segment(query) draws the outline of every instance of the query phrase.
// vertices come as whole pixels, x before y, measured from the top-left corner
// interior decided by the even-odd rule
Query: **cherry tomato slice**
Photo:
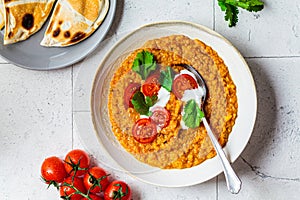
[[[152,110],[152,114],[150,118],[154,124],[155,123],[160,129],[161,127],[161,129],[169,125],[170,119],[170,112],[168,110],[163,107],[158,106],[156,107]]]
[[[133,131],[132,131],[134,139],[139,142],[143,144],[152,142],[157,136],[157,129],[156,124],[152,123],[150,118],[142,118],[140,119],[139,119],[133,127]]]
[[[126,109],[131,108],[133,108],[133,106],[131,102],[131,100],[134,94],[137,90],[139,90],[141,85],[138,83],[131,83],[126,87],[124,95],[124,105]]]
[[[159,81],[160,75],[159,71],[151,75],[146,79],[144,84],[142,86],[142,91],[145,96],[150,96],[157,95],[158,92],[161,86]]]
[[[181,74],[174,79],[172,87],[172,91],[178,99],[181,99],[185,90],[194,89],[198,87],[196,80],[191,76],[187,74]]]

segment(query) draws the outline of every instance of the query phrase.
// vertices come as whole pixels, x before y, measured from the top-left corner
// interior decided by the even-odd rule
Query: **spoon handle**
[[[214,147],[222,163],[224,171],[226,181],[228,190],[232,193],[235,194],[236,194],[240,191],[241,187],[241,181],[234,171],[229,162],[223,150],[218,141],[214,135],[205,117],[202,120],[205,127],[211,140]]]

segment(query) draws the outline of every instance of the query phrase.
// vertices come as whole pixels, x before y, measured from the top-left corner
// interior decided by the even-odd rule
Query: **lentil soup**
[[[185,64],[193,66],[203,77],[207,86],[208,92],[203,111],[214,133],[218,139],[221,146],[225,145],[236,119],[238,106],[237,104],[236,87],[232,80],[228,70],[223,61],[213,49],[197,39],[191,39],[183,35],[171,35],[169,36],[155,39],[148,41],[139,49],[132,52],[124,59],[119,67],[115,72],[110,83],[108,102],[108,108],[110,121],[112,130],[115,136],[121,145],[137,159],[152,166],[167,169],[179,169],[192,167],[198,165],[207,159],[214,157],[216,154],[204,127],[201,123],[196,127],[183,128],[183,110],[187,103],[183,102],[174,91],[174,86],[178,75],[185,69],[180,65]],[[158,117],[160,124],[153,128],[153,124],[147,117],[153,121],[154,109],[146,112],[138,110],[131,99],[139,97],[136,93],[146,96],[146,102],[154,99],[150,98],[158,94],[162,87],[158,87],[154,84],[155,80],[161,81],[161,76],[157,78],[156,73],[165,74],[170,68],[174,75],[172,88],[167,94],[167,100],[163,106],[162,111],[164,117]],[[146,52],[146,56],[152,55],[154,60],[152,65],[156,65],[158,69],[154,70],[148,77],[143,77],[143,73],[137,73],[133,68],[139,56]],[[147,127],[147,139],[140,137],[146,129],[140,131],[137,122]],[[154,101],[159,101],[159,98],[166,98],[166,96],[160,97],[156,97]],[[145,66],[150,66],[146,57]],[[190,82],[188,87],[194,87]],[[151,77],[151,83],[147,80]]]

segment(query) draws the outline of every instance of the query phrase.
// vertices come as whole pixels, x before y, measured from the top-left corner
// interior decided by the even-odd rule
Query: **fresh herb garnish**
[[[142,115],[150,116],[151,114],[151,112],[149,110],[150,107],[154,105],[157,100],[158,97],[156,96],[149,97],[147,96],[145,97],[143,93],[139,91],[138,91],[133,95],[133,99],[132,97],[131,102],[135,110]]]
[[[263,2],[259,0],[218,0],[218,4],[223,12],[224,10],[225,12],[225,20],[228,21],[229,28],[230,27],[234,26],[237,24],[238,20],[238,15],[239,11],[238,8],[241,8],[246,10],[250,12],[257,12],[263,9],[264,7],[264,2]]]
[[[154,95],[155,96],[146,96],[145,98],[145,102],[148,107],[151,107],[152,106],[157,102],[158,96]]]
[[[137,54],[132,66],[132,70],[140,75],[143,80],[145,80],[151,72],[156,70],[157,66],[154,56],[151,52],[142,50],[144,51],[140,52]]]
[[[186,126],[190,128],[194,128],[199,127],[201,120],[204,116],[204,113],[202,112],[194,99],[192,99],[187,102],[184,108],[184,111],[183,120]]]
[[[161,71],[160,80],[159,80],[161,85],[168,91],[170,92],[172,89],[172,85],[175,73],[174,72],[171,68],[171,67],[168,66],[166,70],[165,71]]]

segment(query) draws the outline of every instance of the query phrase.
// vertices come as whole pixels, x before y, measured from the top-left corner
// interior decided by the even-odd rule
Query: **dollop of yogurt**
[[[202,102],[202,97],[204,94],[203,88],[200,87],[194,74],[187,70],[182,70],[181,69],[180,74],[187,74],[193,77],[197,83],[198,87],[194,89],[186,90],[185,90],[181,99],[181,101],[185,102],[185,103],[189,101],[190,100],[195,100],[196,104],[201,108]],[[187,129],[190,128],[186,126],[182,118],[180,124],[182,128],[183,129]],[[181,113],[182,116],[184,116],[184,108]]]
[[[157,94],[158,98],[157,101],[154,105],[149,108],[150,111],[153,111],[154,108],[158,106],[161,107],[165,107],[168,102],[170,98],[170,92],[168,91],[163,87],[162,86],[158,92],[158,96]]]

